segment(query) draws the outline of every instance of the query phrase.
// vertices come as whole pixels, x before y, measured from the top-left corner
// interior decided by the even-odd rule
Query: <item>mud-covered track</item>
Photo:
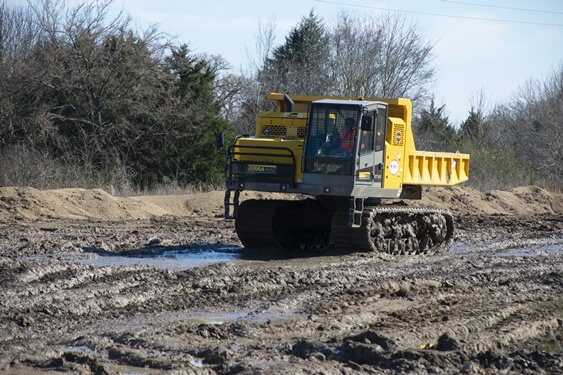
[[[371,251],[399,255],[431,254],[446,251],[453,241],[454,223],[450,212],[443,210],[408,207],[385,206],[368,207],[363,211],[361,227],[349,227],[349,210],[346,205],[347,201],[343,199],[344,207],[327,207],[312,199],[297,201],[271,200],[253,200],[243,201],[239,208],[235,225],[238,237],[246,248],[326,249],[332,247],[365,251]]]
[[[397,255],[433,254],[447,251],[453,241],[454,227],[453,218],[450,212],[443,210],[407,207],[373,207],[365,210],[363,214],[363,225],[358,234],[363,238],[362,242],[370,243],[372,250]]]
[[[274,224],[274,214],[281,205],[281,201],[275,200],[248,200],[243,202],[238,209],[238,214],[235,223],[236,232],[243,245],[248,248],[278,248],[280,245],[273,230]]]

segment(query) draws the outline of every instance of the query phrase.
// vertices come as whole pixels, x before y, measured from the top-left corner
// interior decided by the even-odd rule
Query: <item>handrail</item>
[[[229,174],[228,179],[230,180],[233,175],[233,164],[262,163],[259,161],[253,161],[235,160],[234,156],[249,156],[277,158],[286,158],[291,159],[291,163],[278,163],[270,161],[266,162],[276,166],[285,166],[284,170],[291,166],[291,173],[289,174],[278,175],[280,179],[276,179],[272,174],[268,181],[275,182],[281,181],[288,182],[282,179],[286,179],[290,178],[293,186],[295,185],[295,176],[296,158],[294,153],[290,148],[274,146],[250,145],[245,145],[233,144],[228,147],[227,152],[230,160],[229,167]],[[275,154],[263,152],[252,152],[246,150],[267,150],[271,151],[274,150],[283,152],[284,153]],[[243,151],[235,151],[235,149],[246,149]],[[253,177],[248,177],[247,180],[253,180]]]
[[[233,144],[228,147],[228,151],[229,155],[247,155],[264,156],[287,157],[291,157],[294,165],[295,163],[295,157],[293,151],[289,148],[285,147],[271,146],[249,145],[241,145]],[[270,150],[274,150],[287,151],[290,155],[278,154],[273,155],[269,153],[267,154],[245,153],[238,151],[231,151],[235,148],[259,149]]]

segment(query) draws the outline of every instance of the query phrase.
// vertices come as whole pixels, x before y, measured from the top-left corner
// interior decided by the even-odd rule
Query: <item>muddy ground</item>
[[[330,250],[323,254],[266,254],[241,248],[231,222],[222,219],[222,192],[185,196],[117,198],[99,190],[74,189],[43,191],[27,188],[0,188],[0,373],[11,374],[43,373],[122,374],[279,374],[389,374],[400,373],[425,374],[510,374],[563,373],[563,195],[532,187],[483,193],[459,187],[426,189],[423,201],[414,204],[450,209],[456,217],[456,241],[446,255],[407,257]],[[203,250],[227,255],[221,263],[215,258],[194,267],[180,262],[182,255]]]

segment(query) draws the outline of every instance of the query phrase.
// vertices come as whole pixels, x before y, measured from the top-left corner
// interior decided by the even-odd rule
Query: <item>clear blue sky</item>
[[[276,21],[277,44],[281,44],[290,29],[312,10],[328,23],[332,23],[341,9],[375,18],[383,12],[396,11],[403,13],[409,20],[414,21],[427,39],[435,44],[437,79],[433,91],[438,105],[444,104],[454,126],[465,119],[479,92],[484,92],[490,106],[507,101],[528,79],[544,79],[559,63],[563,63],[563,0],[540,0],[532,1],[510,0],[398,0],[388,1],[344,0],[340,1],[298,0],[269,1],[259,0],[245,1],[175,0],[115,0],[113,8],[131,15],[138,26],[145,27],[150,24],[158,24],[159,29],[176,36],[179,43],[189,43],[195,52],[221,54],[236,70],[247,63],[247,52],[254,53],[259,22]],[[66,0],[67,4],[77,4],[79,0]],[[25,0],[6,0],[10,3],[21,3]]]

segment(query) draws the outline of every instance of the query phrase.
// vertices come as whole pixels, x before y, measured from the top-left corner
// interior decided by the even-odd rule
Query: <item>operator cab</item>
[[[303,153],[303,166],[304,178],[307,174],[309,180],[314,180],[318,183],[333,181],[351,187],[357,184],[366,184],[373,187],[381,187],[383,165],[385,132],[387,117],[387,104],[382,102],[367,101],[337,100],[326,99],[312,102],[309,107],[305,146]]]

